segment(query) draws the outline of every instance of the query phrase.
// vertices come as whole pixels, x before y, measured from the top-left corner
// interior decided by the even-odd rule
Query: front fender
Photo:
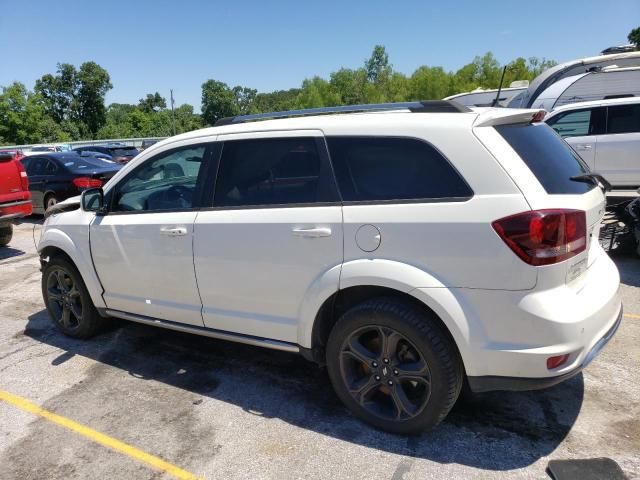
[[[65,225],[65,230],[71,230],[72,236],[66,232],[52,226],[45,229],[42,234],[38,247],[38,251],[40,254],[48,247],[53,247],[61,250],[70,257],[78,270],[86,286],[95,307],[100,308],[107,308],[102,297],[103,290],[92,263],[89,242],[89,229],[88,225],[81,225],[75,226]]]

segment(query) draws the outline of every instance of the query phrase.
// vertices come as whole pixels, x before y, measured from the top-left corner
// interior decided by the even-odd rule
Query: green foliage
[[[640,27],[635,27],[637,28],[632,29],[627,38],[629,42],[634,44],[636,47],[636,49],[640,49]]]
[[[212,125],[221,118],[239,114],[240,110],[240,106],[238,103],[238,98],[234,90],[230,88],[226,83],[214,80],[207,80],[202,86],[202,117],[206,123]]]
[[[145,98],[139,100],[138,108],[147,114],[160,111],[167,107],[166,100],[161,96],[159,92],[155,92],[155,94],[147,94]]]
[[[490,51],[454,72],[447,72],[442,67],[422,65],[409,76],[394,70],[384,45],[376,45],[371,54],[359,68],[341,68],[331,73],[328,79],[316,76],[304,80],[300,88],[263,93],[244,86],[230,86],[223,82],[211,79],[202,84],[202,115],[195,114],[193,106],[185,104],[175,109],[174,116],[167,106],[166,99],[158,92],[146,94],[136,105],[114,103],[106,107],[104,101],[105,95],[112,87],[108,72],[95,62],[85,62],[77,69],[69,63],[59,63],[55,74],[46,74],[36,81],[34,91],[30,92],[19,82],[3,88],[0,97],[0,143],[36,143],[90,139],[123,138],[172,135],[174,121],[176,134],[214,124],[220,118],[234,115],[340,105],[437,99],[478,88],[497,88],[502,74],[502,67]],[[513,80],[531,80],[555,63],[544,59],[519,57],[508,64],[503,86],[508,87]],[[629,36],[630,42],[639,35],[640,29],[634,29]]]

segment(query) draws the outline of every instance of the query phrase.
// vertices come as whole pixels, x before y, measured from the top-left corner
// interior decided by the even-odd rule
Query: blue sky
[[[605,47],[625,43],[628,31],[640,25],[640,0],[578,1],[445,1],[411,0],[355,2],[328,0],[322,2],[245,0],[240,2],[139,0],[80,1],[0,0],[0,86],[18,79],[30,88],[41,75],[55,72],[57,61],[78,64],[93,59],[109,71],[114,87],[107,97],[107,102],[135,102],[147,93],[158,91],[165,97],[173,87],[177,103],[191,103],[199,110],[202,83],[210,78],[267,91],[298,87],[304,78],[316,75],[326,76],[341,67],[360,67],[376,43],[385,45],[395,69],[410,75],[419,65],[441,66],[453,71],[490,49],[502,63],[517,57],[539,56],[562,61],[596,54]]]

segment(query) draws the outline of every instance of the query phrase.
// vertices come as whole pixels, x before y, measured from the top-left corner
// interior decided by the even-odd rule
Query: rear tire
[[[63,257],[54,257],[44,267],[42,277],[42,294],[48,313],[54,324],[62,333],[73,338],[86,339],[96,334],[106,323],[106,319],[101,317],[93,304],[85,285],[80,274],[72,263]]]
[[[454,404],[461,390],[464,376],[463,367],[453,342],[427,311],[399,299],[380,298],[367,301],[352,308],[339,319],[330,334],[326,354],[328,372],[337,395],[356,416],[368,423],[387,432],[406,434],[416,434],[432,428],[445,418]]]
[[[13,225],[9,223],[5,224],[0,224],[0,247],[7,246],[10,242],[12,238],[13,234]]]

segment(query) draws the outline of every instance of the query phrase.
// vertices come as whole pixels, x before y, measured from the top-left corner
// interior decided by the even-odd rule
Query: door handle
[[[587,144],[579,144],[578,146],[577,144],[577,149],[580,150],[591,150],[592,148],[592,146]]]
[[[173,237],[179,236],[183,236],[187,235],[187,229],[184,227],[164,227],[159,230],[161,234]]]
[[[327,237],[331,235],[332,233],[331,229],[327,227],[321,227],[319,228],[295,228],[291,231],[294,235],[302,237],[314,238]]]

